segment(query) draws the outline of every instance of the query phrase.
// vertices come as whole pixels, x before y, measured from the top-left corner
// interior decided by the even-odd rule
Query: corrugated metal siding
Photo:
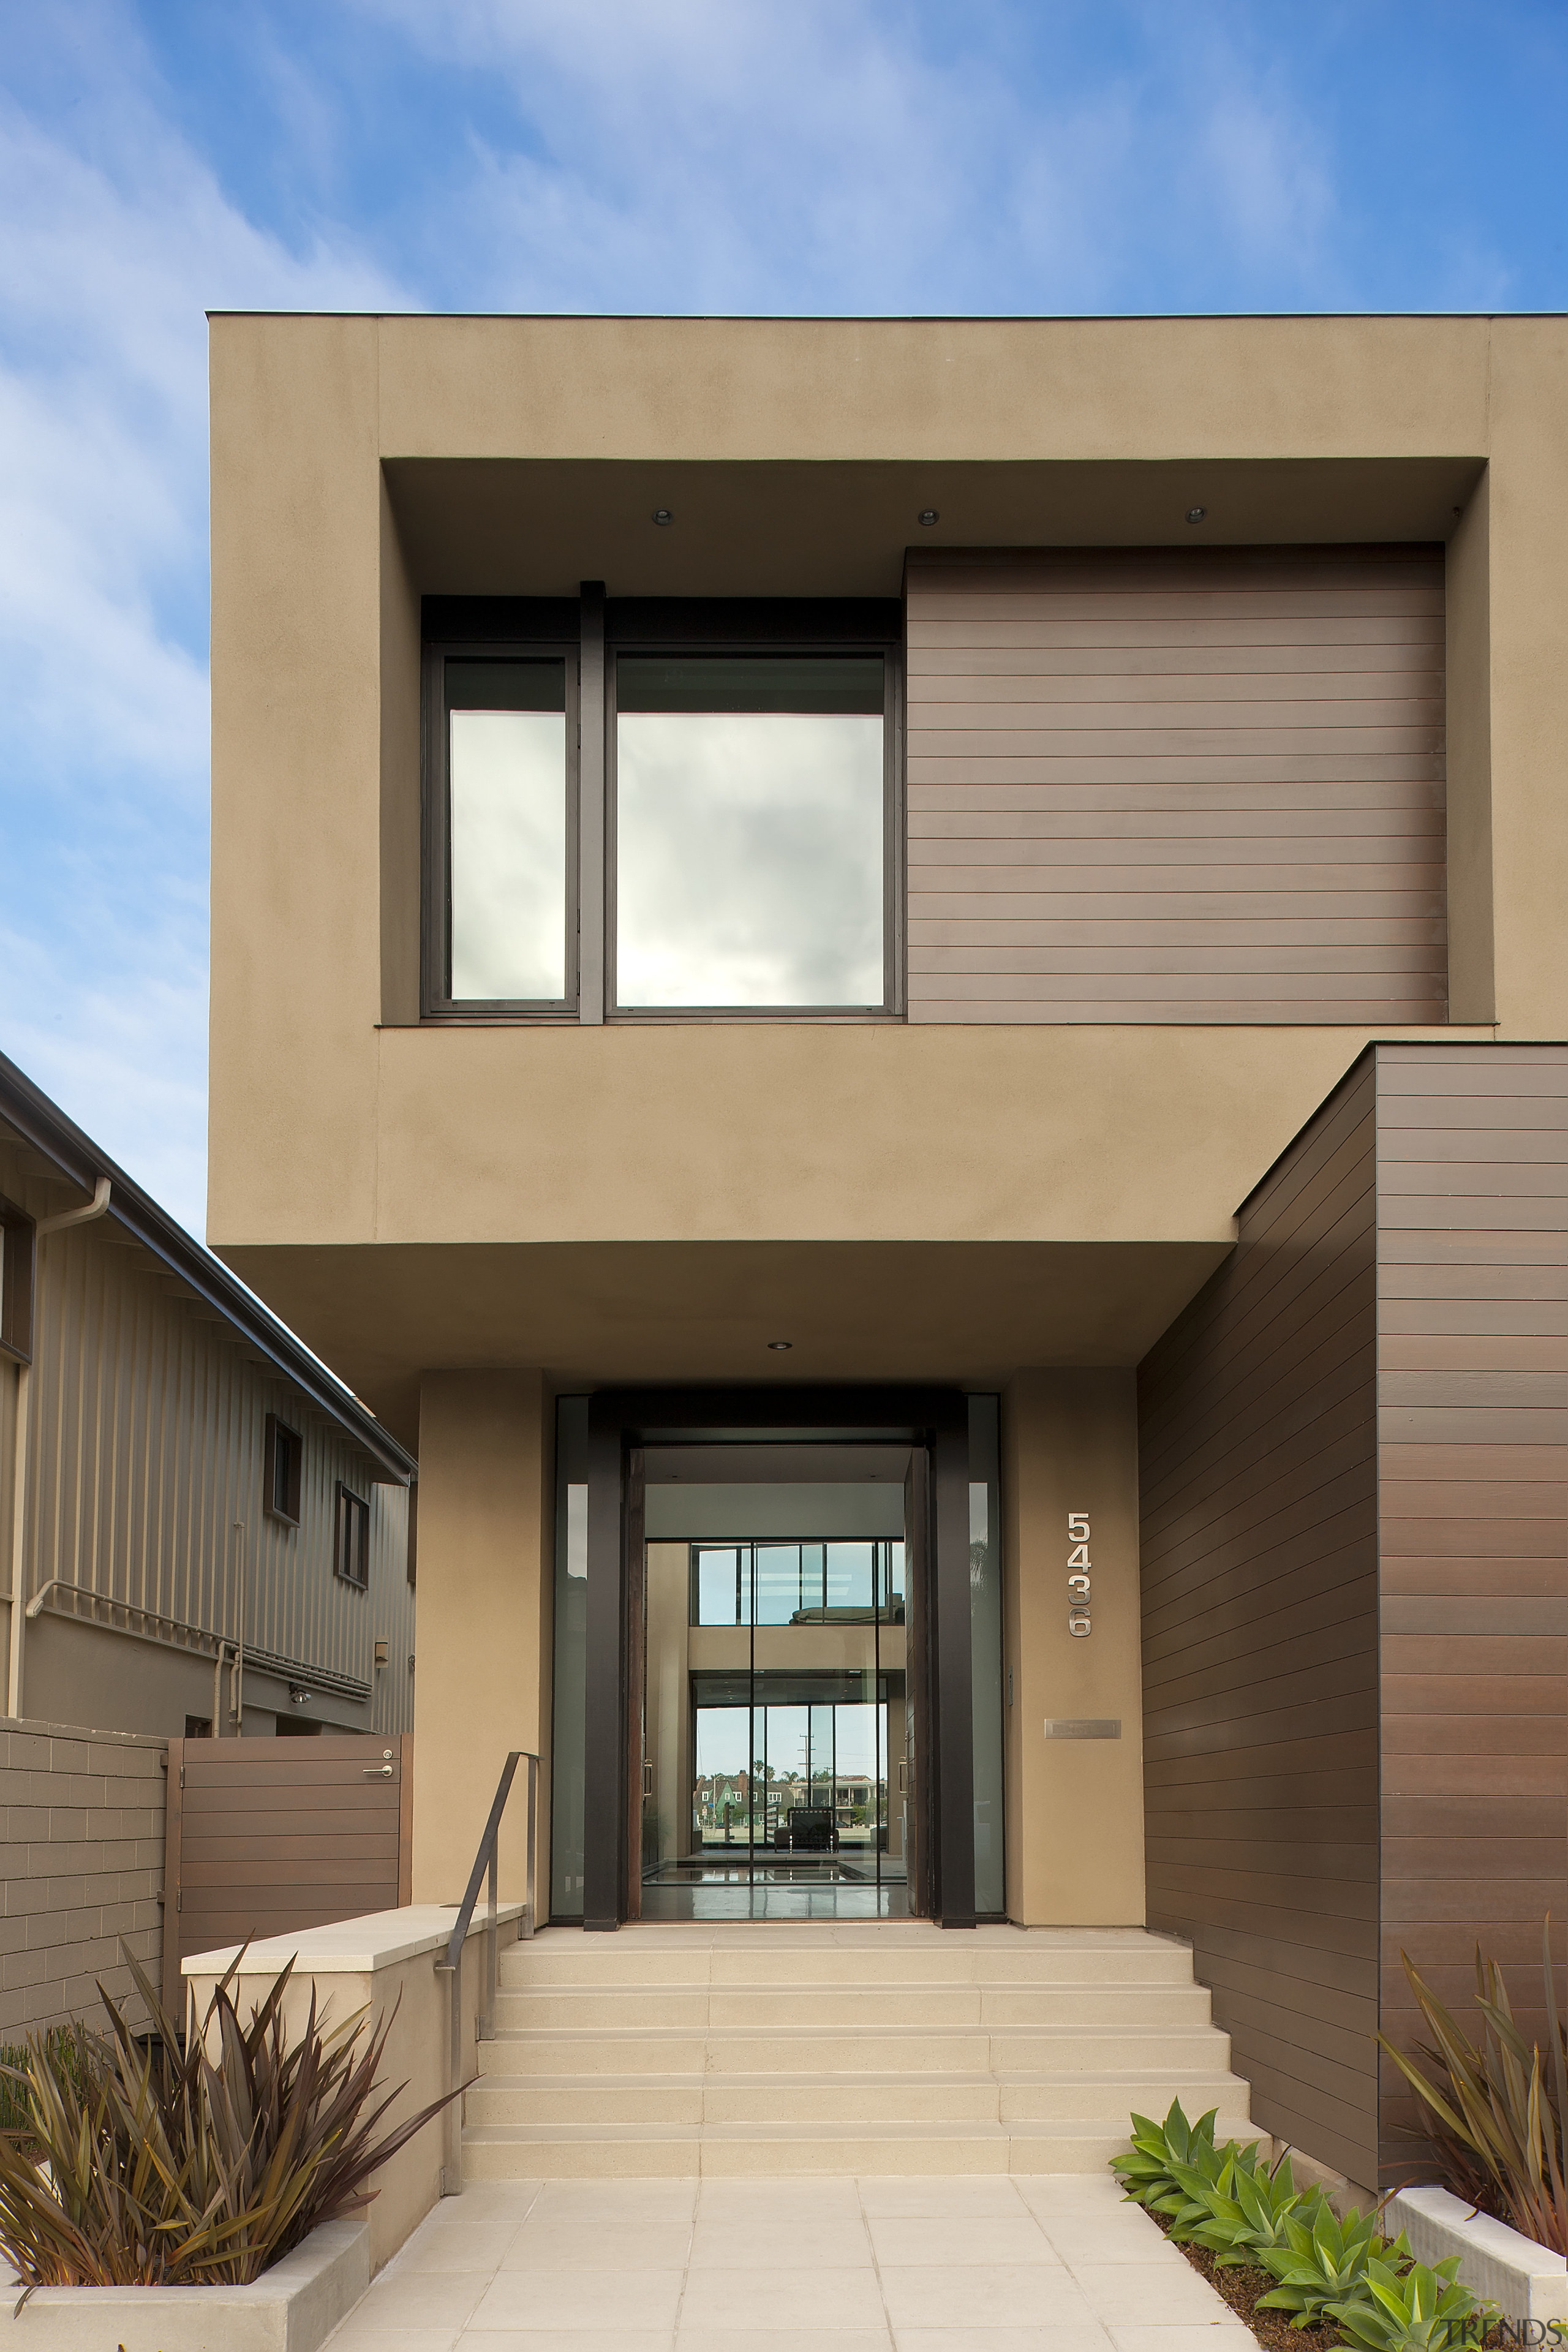
[[[46,1237],[39,1246],[24,1554],[27,1593],[58,1578],[47,1608],[146,1633],[208,1654],[242,1629],[247,1654],[372,1701],[374,1728],[398,1730],[411,1722],[414,1599],[406,1576],[407,1495],[400,1488],[373,1484],[365,1454],[141,1247],[107,1219]],[[302,1436],[301,1525],[294,1530],[261,1510],[263,1425],[272,1411]],[[371,1502],[371,1584],[362,1592],[332,1573],[336,1486],[340,1479]],[[29,1184],[17,1152],[0,1153],[0,1182],[23,1205],[41,1215],[58,1206],[58,1188]],[[10,1370],[0,1383],[0,1475],[9,1484],[16,1380]],[[388,1667],[377,1675],[373,1648],[378,1636],[388,1643]]]
[[[1436,1022],[1446,1018],[1444,563],[1440,547],[912,551],[907,582],[909,1018],[939,1022]]]

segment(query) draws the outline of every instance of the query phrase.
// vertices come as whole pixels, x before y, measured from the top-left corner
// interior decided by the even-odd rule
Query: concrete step
[[[487,2126],[464,2134],[464,2177],[475,2180],[545,2178],[810,2176],[1097,2172],[1129,2144],[1126,2119],[1107,2116],[1049,2125],[923,2121],[903,2126],[800,2124],[526,2126]],[[1245,2116],[1226,2126],[1246,2131]]]
[[[1229,2036],[1207,2023],[1180,2028],[1089,2030],[1072,2024],[1019,2030],[953,2032],[865,2026],[780,2029],[766,2034],[728,2029],[689,2033],[599,2029],[502,2032],[479,2048],[479,2071],[485,2074],[776,2074],[1000,2072],[1075,2074],[1089,2071],[1227,2073]]]
[[[1065,1983],[1191,1985],[1191,1957],[1188,1948],[1135,1931],[1110,1931],[1060,1943],[1014,1930],[981,1930],[956,1936],[891,1923],[870,1932],[879,1940],[849,1945],[807,1927],[795,1943],[763,1942],[754,1947],[709,1946],[689,1937],[684,1946],[648,1942],[648,1930],[629,1928],[617,1935],[585,1937],[574,1930],[545,1930],[529,1943],[503,1942],[500,1948],[500,1981],[506,1990],[626,1986],[637,1988],[772,1987],[793,1990],[829,1985],[865,1987],[906,1982],[931,1985],[984,1981],[994,1985]]]
[[[1123,2025],[1142,2030],[1206,2023],[1211,2001],[1206,1990],[1190,1981],[1184,1985],[1098,1985],[1087,1982],[1021,1985],[896,1983],[872,1986],[648,1988],[645,1986],[531,1989],[498,1993],[495,2021],[498,2031],[580,2030],[604,2027],[690,2031],[864,2025],[947,2029],[974,2026]]]
[[[1062,2122],[1100,2117],[1109,2113],[1164,2112],[1177,2095],[1192,2116],[1236,2101],[1237,2084],[1226,2074],[1002,2075],[980,2072],[941,2074],[702,2075],[699,2074],[543,2076],[485,2075],[465,2095],[464,2116],[467,2126],[530,2125],[773,2123]]]
[[[1131,2111],[1163,2113],[1177,2095],[1194,2116],[1215,2106],[1223,2127],[1246,2133],[1249,2090],[1229,2072],[1229,2038],[1213,2024],[1208,1992],[1194,1981],[1188,1948],[1134,1929],[979,1930],[950,1935],[925,1924],[765,1923],[632,1927],[611,1937],[558,1929],[501,1950],[495,2037],[479,2046],[479,2076],[465,2096],[464,2166],[469,2178],[1098,2171],[1128,2140]]]

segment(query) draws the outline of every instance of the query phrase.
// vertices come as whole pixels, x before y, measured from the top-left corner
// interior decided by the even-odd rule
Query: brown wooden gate
[[[395,1907],[411,1901],[412,1735],[267,1739],[174,1739],[169,1742],[163,1982],[164,2004],[177,2019],[182,2013],[181,1960],[188,1955]]]

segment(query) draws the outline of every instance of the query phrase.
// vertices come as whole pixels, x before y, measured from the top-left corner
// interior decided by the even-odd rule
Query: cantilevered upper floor
[[[1568,803],[1558,772],[1568,726],[1568,321],[1515,318],[994,321],[223,317],[214,320],[213,1244],[387,1412],[406,1416],[422,1364],[531,1361],[574,1377],[1002,1378],[1019,1362],[1136,1362],[1233,1241],[1235,1208],[1372,1036],[1559,1036],[1568,1024]]]

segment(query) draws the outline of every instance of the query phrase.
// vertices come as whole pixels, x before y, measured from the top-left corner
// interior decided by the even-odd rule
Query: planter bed
[[[1390,2234],[1404,2231],[1416,2260],[1428,2264],[1453,2254],[1459,2256],[1459,2276],[1474,2294],[1495,2302],[1510,2321],[1568,2319],[1568,2262],[1439,2187],[1419,2187],[1400,2191],[1390,2200],[1384,2215]]]
[[[4,2352],[111,2352],[118,2344],[126,2352],[317,2352],[330,2333],[363,2296],[369,2284],[369,2231],[363,2214],[319,2227],[304,2242],[250,2284],[173,2287],[58,2287],[36,2289],[17,2314],[15,2281],[0,2285],[0,2346]]]

